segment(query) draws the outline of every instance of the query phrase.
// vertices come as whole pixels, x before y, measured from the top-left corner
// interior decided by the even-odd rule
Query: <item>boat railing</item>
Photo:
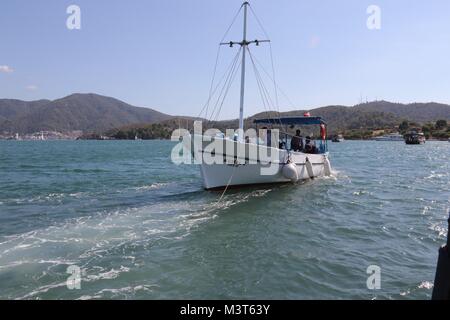
[[[292,139],[295,135],[289,133],[281,130],[279,130],[279,134],[278,149],[282,150],[291,151],[290,144]],[[306,140],[310,140],[316,148],[318,154],[324,154],[328,152],[328,140],[318,139],[314,137],[310,137],[310,139],[305,139],[307,138],[302,136],[303,142],[303,146],[307,145],[306,144]],[[211,136],[213,138],[217,138],[221,139],[237,141],[238,137],[236,134],[232,137],[227,136],[222,133]],[[245,142],[247,143],[259,145],[266,145],[266,143],[261,143],[260,137],[254,137],[250,138],[250,142]]]
[[[325,138],[325,140],[321,139],[318,139],[314,137],[310,137],[310,141],[314,142],[314,144],[316,147],[319,154],[324,154],[328,152],[328,142]],[[284,142],[286,150],[290,150],[290,142],[295,135],[288,133],[289,132],[280,131],[280,141]],[[305,146],[306,141],[306,137],[302,137],[303,141],[303,145]]]

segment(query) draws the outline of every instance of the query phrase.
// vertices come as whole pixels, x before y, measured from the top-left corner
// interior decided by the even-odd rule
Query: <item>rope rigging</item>
[[[208,124],[213,121],[217,121],[226,98],[230,88],[234,80],[240,65],[240,62],[238,65],[239,56],[241,52],[242,48],[240,48],[235,57],[229,70],[226,74],[227,74],[224,84],[218,96],[212,112],[211,116],[208,120]],[[215,110],[219,107],[217,111]]]
[[[271,108],[275,109],[275,105],[274,103],[270,96],[269,90],[267,89],[265,85],[262,77],[255,63],[254,56],[248,47],[249,56],[250,56],[258,86],[265,110],[269,119],[273,119],[271,115]],[[279,115],[273,120],[277,120],[280,126],[282,127],[282,124],[280,118],[280,112],[278,111],[273,111]],[[268,108],[266,106],[267,104]]]
[[[208,112],[209,104],[213,94],[214,94],[215,90],[211,89],[213,88],[216,75],[221,49],[221,45],[219,45],[217,51],[215,64],[213,72],[213,76],[211,81],[209,95],[208,99],[206,103],[200,112],[198,116],[199,118],[206,108],[205,117],[206,118],[208,118]],[[224,40],[228,35],[228,34],[235,23],[240,14],[242,10],[242,5],[237,12],[222,38],[221,42],[225,41]]]
[[[269,46],[271,63],[273,76],[274,89],[276,106],[279,113],[279,111],[278,94],[276,81],[276,77],[274,63],[272,46],[271,42],[269,42]],[[266,38],[270,38],[263,25],[260,20],[251,6],[249,6],[251,12],[264,34]]]
[[[275,66],[272,46],[269,40],[261,40],[247,41],[244,31],[244,40],[240,42],[224,42],[233,27],[243,8],[249,8],[252,17],[256,20],[257,24],[267,38],[269,37],[261,21],[253,9],[248,3],[244,3],[237,12],[228,28],[223,36],[217,52],[208,98],[206,103],[200,112],[198,117],[204,114],[207,121],[207,126],[218,121],[227,97],[237,74],[239,68],[246,68],[242,64],[242,62],[238,63],[239,57],[242,54],[248,53],[250,58],[258,89],[264,109],[270,118],[275,114],[274,120],[278,119],[280,124],[281,114],[279,104],[279,92],[285,97],[289,104],[294,105],[289,98],[279,86],[276,79]],[[232,48],[235,44],[240,46],[238,51],[220,79],[216,84],[218,70],[221,53],[221,45],[228,45]],[[253,54],[249,48],[250,43],[259,46],[261,42],[269,42],[270,62],[271,72],[268,72],[257,58]],[[271,93],[272,89],[269,90],[264,81],[263,75],[264,73],[273,84],[273,99]],[[244,17],[247,11],[245,9]],[[263,73],[258,69],[262,69]]]
[[[291,101],[288,95],[283,91],[281,87],[277,84],[277,89],[285,98],[290,105],[291,108],[295,108],[295,104]],[[260,67],[264,72],[268,78],[272,81],[274,81],[274,79],[270,74],[264,67],[260,61],[254,56],[253,57],[255,61]]]

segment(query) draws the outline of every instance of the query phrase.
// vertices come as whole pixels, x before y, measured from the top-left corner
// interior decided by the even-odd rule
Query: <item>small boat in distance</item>
[[[411,145],[417,145],[424,144],[426,141],[425,135],[423,133],[415,131],[412,131],[404,135],[404,139],[406,144]]]
[[[404,141],[404,138],[400,133],[396,132],[398,133],[393,133],[377,137],[373,138],[373,140],[378,141]]]
[[[22,139],[19,134],[19,133],[14,134],[16,135],[7,138],[7,140],[12,140],[21,141]]]
[[[340,135],[337,135],[332,138],[332,142],[338,143],[346,141],[345,140],[343,136],[344,135],[339,134]]]

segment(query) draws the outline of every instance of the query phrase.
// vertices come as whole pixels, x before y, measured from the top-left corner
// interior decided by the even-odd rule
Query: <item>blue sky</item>
[[[0,98],[13,98],[31,100],[44,98],[53,99],[77,92],[92,92],[115,97],[133,105],[151,107],[170,114],[197,115],[207,100],[218,44],[240,5],[240,0],[92,0],[52,1],[1,0],[0,9]],[[418,102],[435,101],[450,104],[450,0],[420,0],[320,0],[253,0],[251,4],[271,38],[278,84],[288,96],[289,100],[280,95],[280,109],[311,108],[332,104],[352,105],[364,100],[384,99],[396,102]],[[252,68],[248,65],[249,77],[245,116],[263,111],[259,94],[255,85]],[[221,119],[236,118],[238,114],[238,86],[236,81],[220,114]],[[67,30],[66,25],[66,9],[71,3],[81,7],[81,30]],[[373,3],[381,8],[381,30],[369,30],[366,25],[367,7]],[[266,44],[250,50],[271,71],[270,52]],[[223,71],[238,48],[222,47],[219,71]],[[252,19],[249,25],[249,38],[264,38],[263,33]],[[226,40],[239,40],[241,36],[241,20],[238,20]]]

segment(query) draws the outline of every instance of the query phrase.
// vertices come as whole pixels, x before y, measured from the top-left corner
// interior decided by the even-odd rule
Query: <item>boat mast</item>
[[[246,39],[247,37],[247,8],[249,4],[248,2],[244,2],[243,6],[244,8],[244,19],[243,28],[242,53],[241,80],[240,99],[240,103],[239,126],[239,135],[238,137],[240,142],[244,141],[243,133],[244,129],[244,110],[245,88],[245,84],[246,62],[246,52],[248,44]]]
[[[261,40],[247,41],[247,19],[248,7],[251,5],[247,1],[242,4],[242,6],[244,9],[243,37],[243,40],[239,42],[234,42],[232,41],[224,43],[221,43],[221,45],[228,45],[231,47],[236,44],[240,45],[242,48],[241,78],[240,101],[239,127],[239,133],[238,140],[243,143],[244,139],[243,132],[244,130],[244,113],[245,91],[245,87],[246,65],[246,55],[247,47],[251,44],[256,44],[257,47],[261,43],[266,42],[270,42],[270,40]]]

